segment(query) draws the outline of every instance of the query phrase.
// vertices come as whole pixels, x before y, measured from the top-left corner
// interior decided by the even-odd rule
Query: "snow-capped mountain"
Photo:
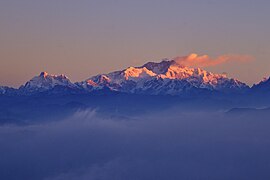
[[[46,72],[41,72],[39,76],[36,76],[27,82],[26,83],[25,85],[20,87],[19,90],[20,92],[25,94],[29,93],[44,92],[53,89],[57,87],[70,88],[76,88],[77,86],[72,83],[65,75],[51,75]]]
[[[164,95],[184,95],[190,93],[200,94],[206,92],[209,96],[212,92],[233,93],[257,92],[259,91],[270,92],[270,79],[265,79],[251,88],[245,84],[233,78],[229,78],[226,74],[217,74],[198,68],[189,67],[182,64],[177,59],[164,59],[160,62],[150,62],[138,67],[129,67],[120,71],[116,71],[106,74],[102,74],[94,76],[82,82],[73,83],[64,75],[51,75],[45,72],[41,72],[40,75],[34,77],[18,89],[0,86],[0,94],[23,95],[30,95],[43,92],[51,94],[71,94],[90,93],[94,92],[103,93],[116,92],[132,94]],[[191,55],[184,58],[191,60],[198,55],[194,54],[191,54]]]
[[[223,92],[235,92],[243,90],[248,89],[247,85],[235,79],[228,78],[225,74],[216,74],[203,70],[199,68],[191,68],[183,66],[178,63],[174,60],[166,59],[159,63],[151,62],[147,63],[140,67],[130,67],[126,69],[121,71],[117,71],[107,74],[103,74],[96,76],[90,78],[85,81],[76,84],[80,87],[88,91],[91,91],[99,89],[108,88],[114,91],[117,91],[129,93],[150,94],[164,94],[177,95],[196,89],[213,90]]]

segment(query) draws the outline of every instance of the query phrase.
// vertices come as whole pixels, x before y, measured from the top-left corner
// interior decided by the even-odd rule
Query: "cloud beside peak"
[[[187,56],[181,57],[177,57],[173,59],[179,64],[184,66],[193,67],[207,67],[214,66],[230,62],[234,61],[235,62],[248,62],[254,59],[252,56],[246,55],[238,55],[234,54],[222,55],[215,58],[212,58],[207,55],[199,55],[194,53]]]

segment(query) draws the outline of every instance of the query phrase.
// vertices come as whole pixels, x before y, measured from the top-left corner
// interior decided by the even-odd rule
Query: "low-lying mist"
[[[259,119],[252,118],[229,116],[222,113],[182,113],[174,110],[130,118],[102,118],[96,115],[94,110],[79,111],[70,117],[59,121],[25,126],[7,125],[0,126],[0,179],[11,180],[23,179],[68,180],[162,180],[184,179],[193,180],[201,179],[214,180],[266,179],[270,179],[270,133],[269,129],[270,123],[267,117]]]

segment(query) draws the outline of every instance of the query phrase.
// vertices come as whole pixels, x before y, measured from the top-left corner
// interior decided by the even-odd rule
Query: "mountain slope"
[[[0,86],[0,95],[14,95],[16,93],[16,89],[10,87],[4,86]]]
[[[252,90],[255,91],[265,92],[269,92],[270,94],[270,78],[264,78],[261,82],[252,86]]]
[[[126,69],[121,71],[117,71],[107,74],[103,74],[96,76],[90,78],[83,82],[77,83],[78,86],[90,92],[94,90],[100,89],[107,88],[111,90],[129,93],[150,94],[162,94],[177,95],[198,89],[213,91],[228,92],[236,92],[243,91],[249,88],[247,85],[235,79],[228,78],[223,74],[216,74],[203,70],[199,68],[193,68],[185,67],[179,64],[175,61],[166,59],[159,63],[151,62],[147,63],[140,67],[130,67]]]
[[[65,75],[51,75],[45,72],[41,72],[39,76],[36,76],[27,82],[26,83],[25,85],[20,87],[19,89],[20,93],[27,94],[44,92],[50,90],[55,89],[53,88],[74,89],[78,87],[70,81]]]

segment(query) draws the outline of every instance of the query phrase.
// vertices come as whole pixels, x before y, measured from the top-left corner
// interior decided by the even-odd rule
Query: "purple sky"
[[[270,75],[270,35],[269,11],[270,1],[266,0],[168,0],[84,0],[77,1],[71,0],[0,0],[0,7],[0,85],[18,86],[42,71],[46,71],[53,74],[65,74],[70,77],[72,81],[80,81],[99,73],[104,73],[125,68],[129,66],[139,66],[148,61],[158,61],[163,58],[168,57],[184,56],[191,53],[206,54],[213,58],[226,54],[245,55],[252,56],[255,60],[246,62],[234,61],[206,68],[217,73],[227,72],[230,77],[235,77],[244,82],[251,84],[259,81],[264,77]]]

